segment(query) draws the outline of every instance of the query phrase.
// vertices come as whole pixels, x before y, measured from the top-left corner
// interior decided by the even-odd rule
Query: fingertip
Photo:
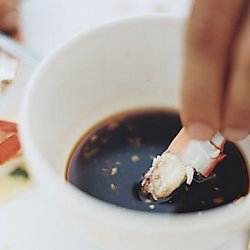
[[[236,142],[240,140],[242,140],[246,138],[248,135],[249,133],[250,132],[244,129],[230,128],[226,128],[224,129],[223,129],[222,133],[225,138],[231,141]]]
[[[199,122],[193,122],[187,125],[187,131],[190,136],[194,139],[199,140],[207,140],[211,139],[211,138],[215,133],[214,129],[210,126],[205,123]]]

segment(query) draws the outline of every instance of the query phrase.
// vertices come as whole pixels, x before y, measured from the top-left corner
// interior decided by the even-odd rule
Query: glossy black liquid
[[[139,210],[154,212],[169,212],[180,213],[205,210],[213,208],[231,202],[248,193],[249,187],[249,182],[247,169],[245,160],[235,145],[229,142],[225,146],[225,152],[227,156],[223,161],[219,163],[214,172],[207,179],[197,174],[191,186],[184,184],[169,197],[165,199],[154,202],[140,195],[140,181],[151,164],[152,157],[164,151],[168,145],[179,131],[181,127],[180,119],[177,113],[160,110],[149,110],[133,111],[117,115],[99,124],[87,133],[81,140],[72,153],[67,170],[67,180],[74,185],[85,192],[99,199],[122,207]]]

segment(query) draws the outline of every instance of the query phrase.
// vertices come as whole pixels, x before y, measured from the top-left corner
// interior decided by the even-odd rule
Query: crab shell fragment
[[[226,139],[219,132],[209,141],[204,141],[194,140],[190,138],[185,128],[182,128],[170,145],[167,150],[153,159],[152,166],[145,175],[141,183],[141,191],[143,195],[151,194],[152,198],[155,200],[169,196],[175,190],[184,182],[190,185],[192,183],[193,177],[195,171],[206,177],[212,172],[215,167],[226,155],[222,154],[222,153]]]
[[[11,122],[2,120],[0,120],[0,166],[2,166],[8,161],[12,159],[17,156],[20,152],[21,146],[19,141],[17,127],[16,123]]]

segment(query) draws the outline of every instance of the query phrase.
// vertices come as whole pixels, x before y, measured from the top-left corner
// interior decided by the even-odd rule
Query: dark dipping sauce
[[[206,210],[230,203],[247,194],[249,190],[249,181],[247,168],[245,160],[238,148],[232,142],[227,142],[224,151],[227,155],[225,159],[219,163],[213,172],[209,177],[205,178],[200,175],[196,174],[191,185],[183,184],[169,197],[155,201],[147,197],[140,196],[140,182],[151,165],[153,157],[163,152],[171,142],[181,128],[181,123],[178,113],[163,109],[150,109],[144,110],[131,111],[118,114],[103,121],[97,125],[85,134],[73,151],[69,160],[67,170],[66,177],[68,181],[81,190],[101,200],[126,208],[144,211],[165,213],[163,212],[182,213]]]

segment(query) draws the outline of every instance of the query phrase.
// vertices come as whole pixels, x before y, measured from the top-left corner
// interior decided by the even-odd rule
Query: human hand
[[[4,32],[14,37],[15,38],[17,38],[18,34],[18,22],[17,3],[18,5],[17,0],[0,0],[0,31],[3,32]]]
[[[182,106],[181,115],[184,127],[185,125],[189,133],[194,139],[209,139],[218,129],[228,139],[234,141],[242,139],[248,135],[250,130],[250,4],[249,0],[195,0],[190,18],[188,23],[185,50],[185,58],[182,91]]]

